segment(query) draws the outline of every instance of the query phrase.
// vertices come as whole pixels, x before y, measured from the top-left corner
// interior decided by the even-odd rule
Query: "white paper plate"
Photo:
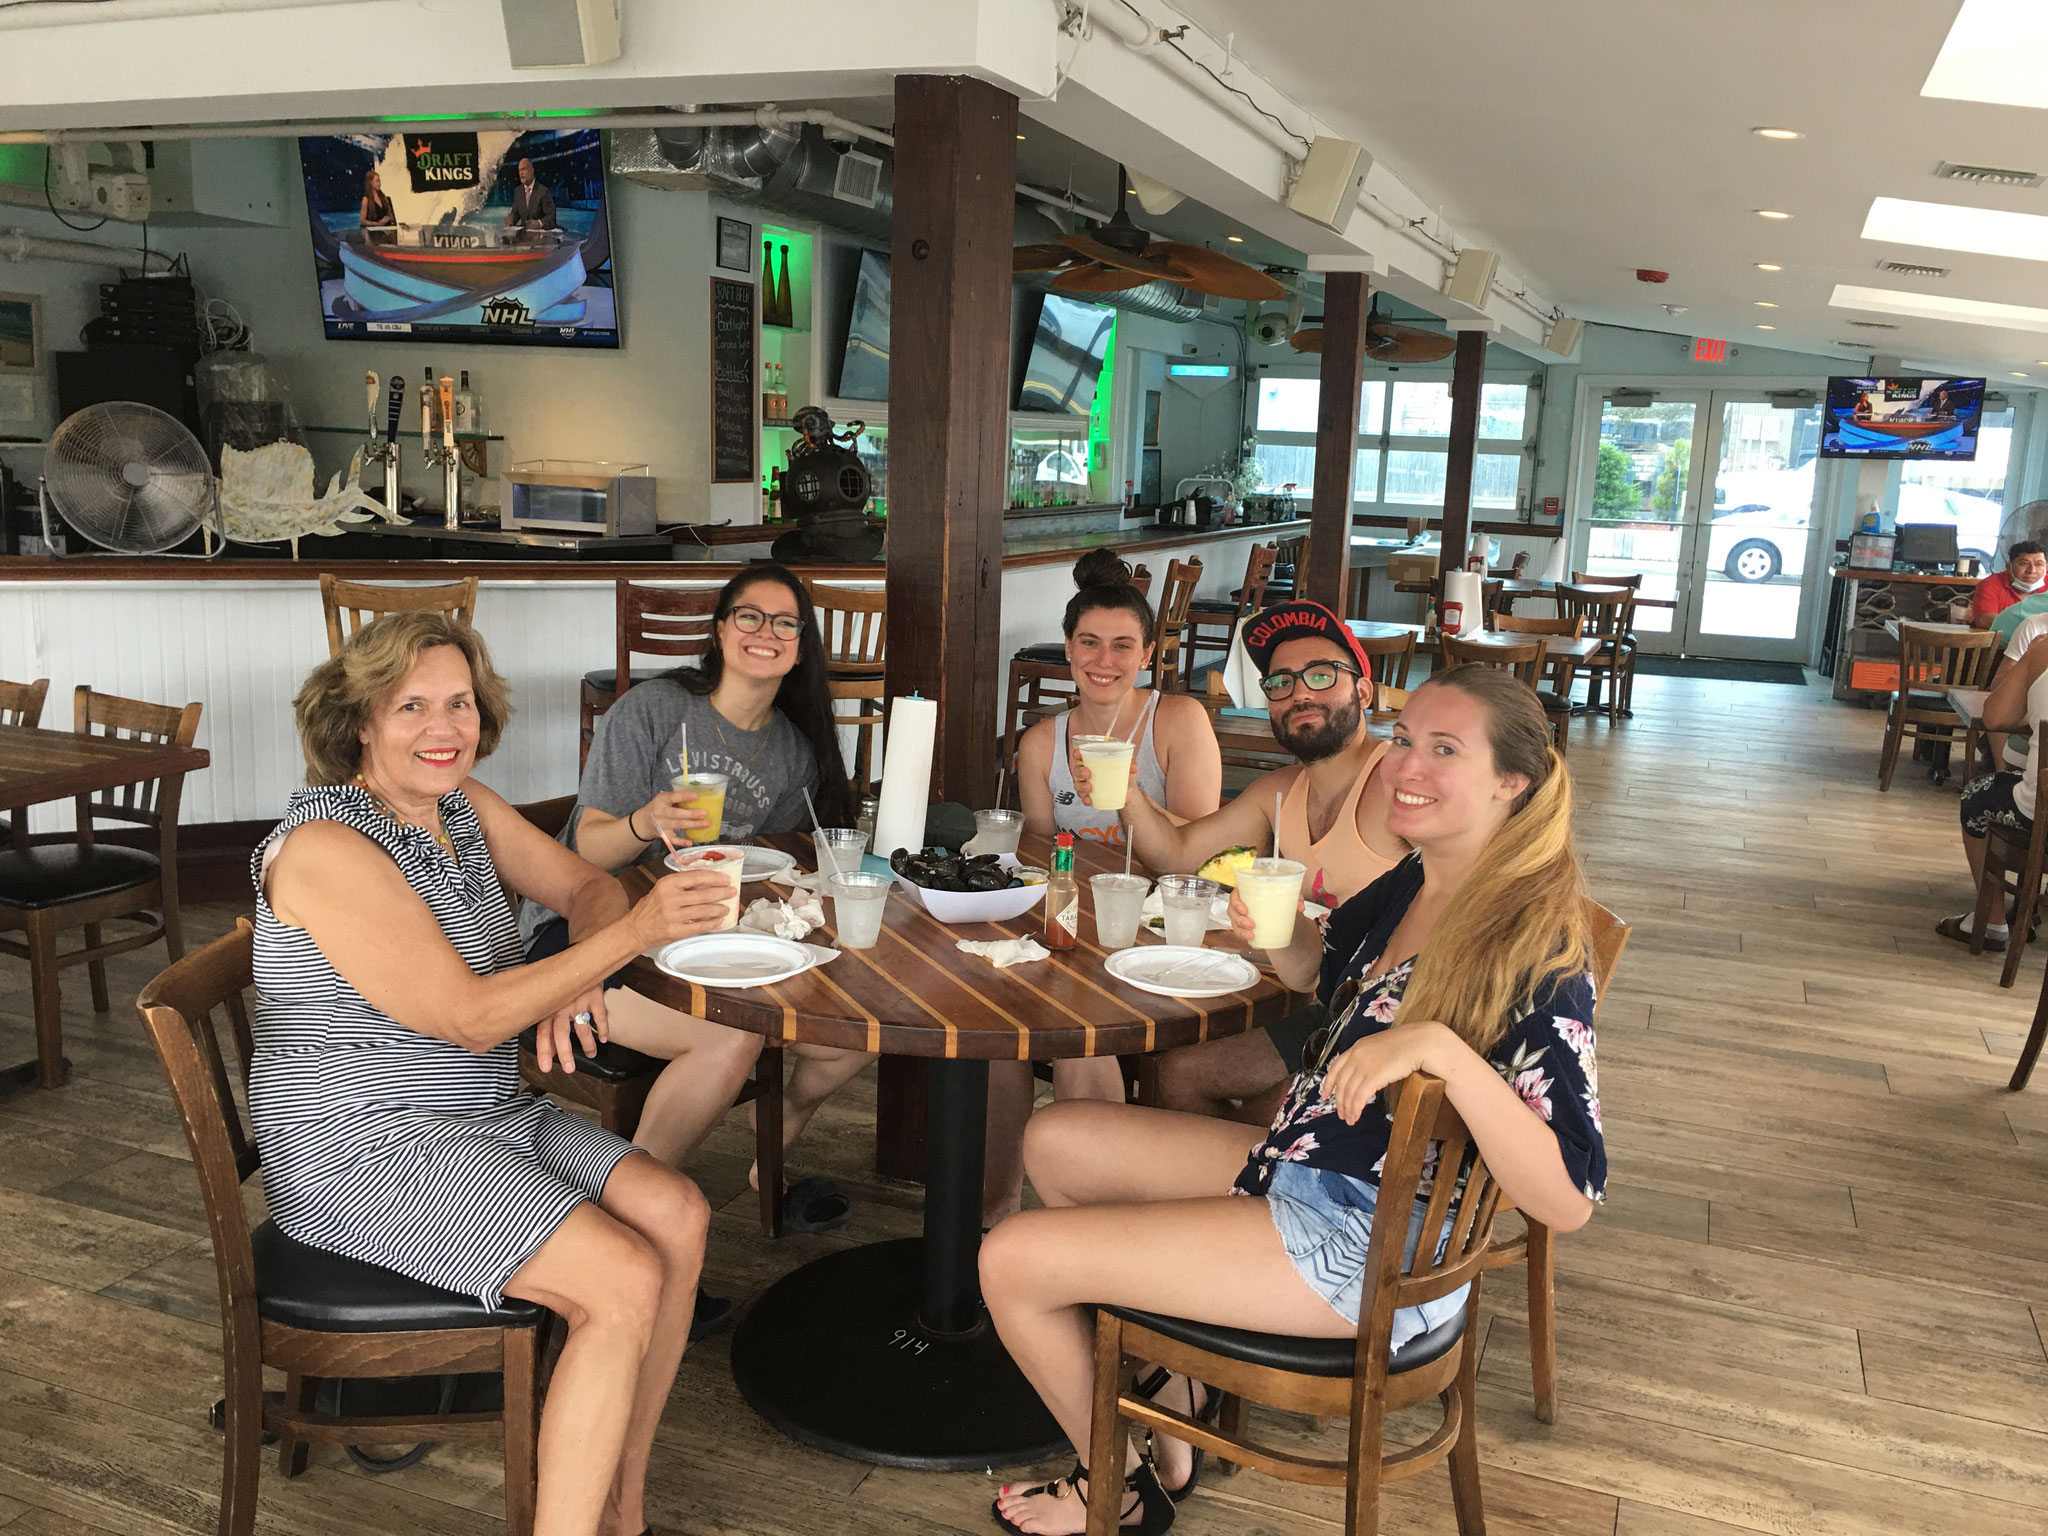
[[[814,947],[772,935],[740,930],[685,938],[661,949],[656,956],[656,964],[667,973],[699,985],[727,988],[749,988],[788,979],[818,963]]]
[[[765,880],[778,873],[794,866],[796,862],[793,856],[785,852],[766,847],[748,846],[745,850],[745,860],[742,873],[742,882],[752,882]]]
[[[1197,947],[1148,944],[1116,951],[1105,960],[1105,968],[1111,976],[1137,989],[1164,996],[1191,998],[1219,997],[1243,990],[1257,983],[1260,972],[1250,961],[1234,953]]]

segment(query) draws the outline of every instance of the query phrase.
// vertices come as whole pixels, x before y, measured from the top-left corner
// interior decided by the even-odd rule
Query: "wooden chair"
[[[1484,1267],[1489,1271],[1521,1263],[1527,1263],[1528,1312],[1535,1415],[1543,1422],[1555,1423],[1557,1403],[1555,1333],[1554,1234],[1547,1226],[1524,1217],[1525,1233],[1519,1237],[1493,1240]],[[1631,931],[1629,925],[1588,897],[1585,906],[1591,933],[1596,994],[1603,1000]],[[1514,1208],[1503,1198],[1502,1213]]]
[[[1900,652],[1897,678],[1880,756],[1879,787],[1882,792],[1890,788],[1902,742],[1910,734],[1914,740],[1936,742],[1944,748],[1967,744],[1962,717],[1949,705],[1944,692],[1950,688],[1985,688],[2002,641],[1992,630],[1959,632],[1902,621],[1899,625]],[[1937,781],[1946,777],[1946,767],[1933,770]]]
[[[703,655],[710,646],[718,588],[681,589],[643,585],[620,579],[615,588],[615,667],[585,672],[580,687],[579,774],[589,755],[596,719],[608,711],[619,695],[618,678],[627,677],[627,688],[650,679],[669,669],[633,671],[632,658],[637,655],[663,656],[678,661]]]
[[[18,683],[0,679],[0,726],[35,727],[39,725],[50,682],[46,677],[29,683]],[[0,841],[11,840],[15,829],[9,817],[0,816]],[[26,819],[24,814],[21,824],[25,847]]]
[[[649,1092],[668,1062],[610,1042],[600,1042],[596,1056],[577,1055],[574,1073],[541,1069],[530,1030],[520,1037],[521,1079],[537,1091],[590,1110],[603,1128],[627,1140],[634,1138]],[[766,1235],[778,1238],[782,1234],[783,1170],[782,1143],[782,1047],[765,1042],[751,1078],[734,1103],[756,1102],[756,1156],[759,1163],[760,1218]],[[551,837],[560,835],[577,801],[573,795],[516,807],[529,822]],[[517,894],[507,890],[516,910]]]
[[[1407,685],[1409,674],[1416,651],[1417,637],[1413,631],[1405,630],[1393,636],[1370,638],[1354,635],[1354,640],[1373,664],[1376,690],[1383,685],[1404,689]]]
[[[1375,1223],[1367,1259],[1369,1301],[1351,1338],[1300,1338],[1234,1329],[1122,1307],[1101,1307],[1097,1313],[1092,1436],[1085,1463],[1099,1472],[1089,1486],[1088,1536],[1114,1536],[1125,1496],[1122,1481],[1127,1425],[1143,1425],[1286,1481],[1346,1489],[1346,1533],[1369,1536],[1378,1530],[1381,1488],[1448,1460],[1460,1536],[1484,1536],[1475,1427],[1479,1292],[1501,1190],[1438,1079],[1416,1073],[1400,1085],[1380,1186],[1382,1209],[1408,1212],[1417,1200],[1425,1157],[1433,1142],[1442,1142],[1441,1168],[1460,1168],[1468,1152],[1475,1158],[1461,1192],[1453,1178],[1435,1179],[1410,1261],[1402,1263],[1409,1222]],[[1245,1398],[1304,1415],[1351,1417],[1348,1454],[1340,1459],[1314,1458],[1257,1443],[1244,1433]],[[1132,1360],[1157,1363],[1228,1394],[1215,1428],[1135,1394],[1129,1376]],[[1391,1332],[1395,1310],[1447,1295],[1468,1284],[1472,1290],[1453,1319],[1392,1351]],[[1442,1403],[1442,1422],[1419,1445],[1383,1450],[1386,1417],[1434,1397]]]
[[[59,1087],[68,1069],[62,1054],[59,972],[78,963],[88,966],[94,1009],[103,1014],[111,1009],[105,959],[164,939],[172,961],[184,955],[178,888],[177,829],[184,774],[177,773],[75,798],[76,838],[0,851],[0,932],[22,931],[25,943],[0,938],[0,951],[29,960],[42,1085]],[[201,718],[202,705],[164,706],[102,694],[80,685],[74,693],[74,731],[191,746]],[[95,842],[96,821],[143,826],[157,833],[156,852]],[[141,921],[144,931],[111,941],[103,941],[101,924],[112,919]],[[82,928],[82,946],[62,953],[57,948],[57,935],[71,927]]]
[[[1244,582],[1229,600],[1194,599],[1189,604],[1184,648],[1186,687],[1192,688],[1195,674],[1200,668],[1200,652],[1211,649],[1226,657],[1240,621],[1264,605],[1267,585],[1278,551],[1278,543],[1253,546],[1249,552]]]
[[[1291,600],[1302,592],[1311,548],[1311,536],[1304,534],[1291,539],[1278,539],[1275,564],[1269,575],[1265,595],[1266,605]]]
[[[1617,596],[1562,582],[1556,588],[1560,617],[1582,621],[1581,635],[1598,637],[1603,643],[1596,655],[1578,663],[1577,669],[1590,677],[1590,702],[1595,708],[1603,681],[1608,685],[1606,709],[1610,724],[1618,721],[1631,694],[1637,645],[1632,633],[1634,594]]]
[[[884,671],[886,652],[886,593],[884,588],[859,588],[820,582],[807,582],[822,636],[830,675],[835,678],[879,676]]]
[[[1639,596],[1644,576],[1640,573],[1621,575],[1595,575],[1574,570],[1571,575],[1572,584],[1581,585],[1626,587],[1632,594]],[[1632,694],[1635,671],[1632,660],[1622,680],[1621,713],[1625,716],[1632,714]],[[1633,624],[1637,604],[1632,600],[1629,611],[1627,637],[1632,647],[1637,644]],[[1560,602],[1559,611],[1562,616],[1563,608]]]
[[[1504,578],[1482,577],[1482,627],[1487,630],[1495,630],[1498,616],[1503,610],[1503,596]]]
[[[1560,755],[1565,753],[1577,661],[1573,657],[1560,655],[1549,659],[1546,669],[1548,687],[1538,687],[1547,711],[1553,713],[1552,724]],[[1497,632],[1506,633],[1581,638],[1583,618],[1545,617],[1523,617],[1503,612],[1496,621]]]
[[[1541,637],[1512,645],[1488,644],[1446,635],[1441,637],[1442,654],[1447,665],[1474,664],[1508,671],[1527,684],[1542,706],[1555,745],[1561,756],[1565,754],[1572,708],[1569,696],[1539,686],[1549,667],[1546,647]]]
[[[879,780],[874,771],[874,749],[883,727],[884,678],[880,673],[869,677],[834,678],[827,683],[839,727],[853,729],[856,733],[856,749],[851,779],[857,797],[879,794]],[[852,701],[855,712],[850,715],[841,713],[838,707],[841,701]]]
[[[1202,563],[1198,558],[1187,561],[1169,560],[1164,590],[1157,606],[1153,636],[1153,685],[1162,692],[1178,691],[1189,609],[1202,573]]]
[[[1021,731],[1045,716],[1068,707],[1075,693],[1063,641],[1034,643],[1020,648],[1011,656],[1001,762],[1013,770],[1007,784],[1014,791],[1017,741]],[[1153,575],[1142,563],[1135,569],[1131,584],[1148,599]]]
[[[304,1471],[310,1441],[373,1445],[503,1439],[507,1536],[530,1536],[535,1515],[539,1398],[537,1335],[546,1309],[508,1296],[496,1309],[372,1265],[299,1244],[266,1221],[251,1231],[241,1188],[260,1163],[257,1148],[243,1125],[214,1020],[217,1009],[229,1018],[245,1087],[252,1046],[242,994],[252,987],[253,930],[245,917],[234,931],[171,966],[146,985],[137,1001],[179,1110],[201,1186],[214,1250],[223,1327],[226,1445],[218,1531],[224,1536],[251,1536],[255,1526],[262,1436],[277,1436],[279,1469],[288,1478]],[[504,1386],[503,1411],[420,1416],[348,1418],[316,1411],[313,1391],[320,1379],[431,1376],[482,1372],[501,1374]],[[282,1395],[262,1391],[266,1367],[286,1373]]]
[[[2030,833],[2022,839],[2016,832],[1994,823],[1988,828],[1970,947],[1973,954],[1983,953],[1985,929],[1995,914],[2009,913],[2009,937],[1999,985],[2013,986],[2039,903],[2044,869],[2048,867],[2048,802],[2042,798],[2042,784],[2048,780],[2048,753],[2037,753],[2035,771],[2035,815]],[[2048,720],[2034,724],[2036,733],[2048,728]]]
[[[466,625],[472,623],[478,591],[478,578],[472,577],[449,583],[419,586],[396,586],[355,582],[324,573],[319,578],[330,656],[338,655],[345,641],[343,626],[346,619],[347,637],[353,637],[366,623],[392,612],[434,611],[450,614]]]

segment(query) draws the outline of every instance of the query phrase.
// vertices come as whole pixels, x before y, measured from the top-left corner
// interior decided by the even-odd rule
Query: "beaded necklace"
[[[374,807],[395,823],[428,832],[432,838],[447,854],[452,859],[458,859],[437,806],[435,827],[431,829],[417,826],[401,817],[385,803],[369,785],[363,775],[358,771],[352,782],[366,793]]]

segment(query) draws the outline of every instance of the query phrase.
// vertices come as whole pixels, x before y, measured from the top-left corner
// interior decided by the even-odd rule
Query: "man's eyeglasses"
[[[1335,686],[1340,675],[1358,678],[1361,674],[1357,669],[1338,662],[1316,662],[1297,669],[1281,669],[1263,677],[1259,684],[1268,700],[1279,701],[1292,693],[1297,679],[1311,692],[1321,693]]]
[[[757,633],[766,627],[775,638],[786,640],[796,640],[803,633],[803,622],[798,616],[785,614],[770,615],[755,607],[743,605],[732,609],[729,614],[730,621],[743,633]]]

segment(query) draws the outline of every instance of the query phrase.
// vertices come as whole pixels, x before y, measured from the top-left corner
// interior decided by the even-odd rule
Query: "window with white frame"
[[[1449,375],[1425,370],[1406,369],[1364,380],[1353,496],[1356,512],[1411,516],[1442,508],[1447,468],[1451,408]],[[1258,380],[1250,423],[1263,490],[1277,492],[1290,485],[1305,496],[1313,481],[1319,381],[1316,377],[1268,372]],[[1487,381],[1482,386],[1479,437],[1472,503],[1475,513],[1512,518],[1530,478],[1534,423],[1529,384]]]

